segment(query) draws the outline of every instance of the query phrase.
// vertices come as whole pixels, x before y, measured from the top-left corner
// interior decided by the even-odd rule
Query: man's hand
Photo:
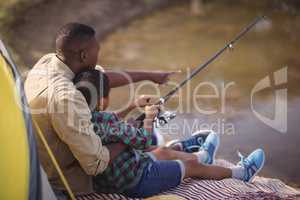
[[[150,78],[151,81],[158,84],[163,84],[168,82],[170,78],[170,76],[174,75],[174,74],[179,72],[174,72],[174,71],[172,72],[155,72],[151,73]]]

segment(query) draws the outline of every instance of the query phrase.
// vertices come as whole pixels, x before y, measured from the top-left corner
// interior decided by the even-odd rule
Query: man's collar
[[[53,64],[55,65],[53,65],[55,69],[54,70],[58,73],[62,74],[67,78],[71,80],[73,79],[75,75],[73,71],[63,62],[58,58],[56,54],[54,54],[53,57]]]

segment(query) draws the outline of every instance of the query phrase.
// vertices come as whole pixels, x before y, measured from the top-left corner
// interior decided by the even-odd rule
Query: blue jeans
[[[172,160],[159,160],[155,161],[146,166],[144,170],[141,178],[138,184],[132,188],[128,189],[122,193],[125,195],[132,198],[146,198],[175,187],[180,184],[182,179],[184,167],[182,161]]]

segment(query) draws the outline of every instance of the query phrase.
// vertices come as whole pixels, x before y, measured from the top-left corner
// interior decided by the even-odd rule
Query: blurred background
[[[197,66],[204,62],[231,39],[254,18],[263,14],[268,18],[259,24],[237,43],[234,50],[226,52],[207,68],[191,81],[189,85],[180,91],[180,98],[174,97],[166,105],[166,109],[177,111],[178,115],[168,128],[163,129],[166,139],[185,138],[204,124],[215,129],[221,136],[221,145],[218,156],[234,162],[238,162],[237,149],[245,154],[261,146],[267,153],[266,165],[261,174],[268,177],[279,178],[293,186],[300,188],[300,131],[299,127],[300,115],[300,0],[263,0],[257,1],[241,0],[70,0],[0,0],[0,33],[2,38],[9,47],[24,77],[26,73],[41,56],[54,51],[54,37],[59,27],[66,23],[76,21],[91,25],[96,29],[101,47],[98,63],[106,69],[147,70],[154,71],[182,71],[171,78],[172,82],[177,83]],[[251,91],[258,81],[287,66],[287,83],[280,87],[287,89],[287,132],[282,133],[261,122],[251,111]],[[270,87],[256,95],[253,104],[256,111],[269,118],[275,118],[275,88]],[[232,84],[225,92],[225,101],[221,98],[201,99],[193,102],[192,93],[199,84],[206,81],[214,84],[220,94],[224,85]],[[129,100],[129,87],[123,87],[112,90],[110,110],[115,110]],[[136,94],[158,94],[151,84],[144,84]],[[215,94],[211,87],[202,87],[198,94]],[[161,95],[172,89],[172,85],[158,86]],[[217,110],[211,115],[199,113],[197,107],[207,110]]]

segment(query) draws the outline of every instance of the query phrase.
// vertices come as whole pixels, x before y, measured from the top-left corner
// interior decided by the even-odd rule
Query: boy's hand
[[[146,106],[145,109],[145,118],[143,122],[144,122],[144,128],[150,133],[152,133],[153,129],[153,121],[154,119],[157,115],[159,111],[160,106],[158,105],[153,105],[149,106]]]
[[[134,104],[133,102],[134,107],[144,107],[148,105],[152,105],[155,98],[153,96],[149,95],[143,95],[139,96],[139,97],[135,99]]]
[[[160,106],[161,105],[152,105],[150,106],[146,106],[145,109],[145,116],[146,114],[145,120],[152,120],[152,122],[159,112]]]

